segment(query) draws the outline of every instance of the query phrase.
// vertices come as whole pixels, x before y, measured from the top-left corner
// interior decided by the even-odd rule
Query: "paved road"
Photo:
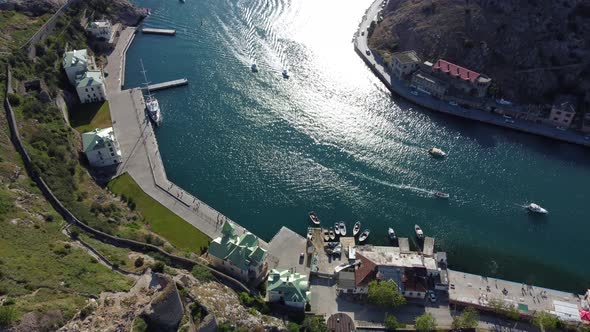
[[[412,90],[401,81],[391,76],[378,55],[372,54],[374,52],[366,53],[369,49],[367,41],[367,29],[376,17],[381,7],[382,0],[376,0],[367,11],[359,27],[355,42],[355,47],[361,57],[384,84],[393,92],[416,104],[432,110],[456,116],[529,133],[590,147],[590,136],[571,130],[564,131],[548,125],[534,123],[526,120],[513,119],[514,123],[507,123],[505,118],[498,114],[472,109],[466,109],[460,106],[453,106],[444,101],[434,98],[427,94],[418,91],[418,96],[411,94]]]
[[[124,72],[125,58],[126,49],[132,40],[136,28],[127,28],[122,31],[118,42],[114,50],[108,57],[108,64],[106,68],[109,74],[106,80],[107,90],[113,127],[121,148],[122,156],[122,161],[117,170],[117,174],[128,172],[142,189],[146,193],[192,225],[212,238],[220,236],[221,225],[228,218],[168,180],[160,155],[153,128],[145,111],[145,103],[140,89],[121,90],[121,76]],[[237,224],[238,233],[246,232],[241,226]],[[263,248],[267,248],[268,244],[261,239],[260,243]]]

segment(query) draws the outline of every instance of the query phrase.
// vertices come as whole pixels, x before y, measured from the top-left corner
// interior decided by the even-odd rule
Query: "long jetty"
[[[174,87],[183,86],[188,84],[188,81],[185,77],[181,79],[171,81],[148,85],[149,90],[154,91],[161,90]]]
[[[168,29],[150,28],[143,28],[142,31],[143,33],[150,34],[155,34],[168,35],[172,36],[176,34],[176,30],[172,29]]]

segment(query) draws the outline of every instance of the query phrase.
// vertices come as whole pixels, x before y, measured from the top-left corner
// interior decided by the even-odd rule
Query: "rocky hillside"
[[[383,18],[371,36],[370,44],[386,55],[392,52],[413,49],[425,60],[434,60],[442,58],[488,75],[497,83],[502,95],[516,101],[536,103],[550,103],[557,94],[568,93],[578,95],[580,102],[590,100],[590,3],[586,0],[530,0],[514,1],[492,0],[430,0],[426,1],[406,0],[390,0],[383,13]]]

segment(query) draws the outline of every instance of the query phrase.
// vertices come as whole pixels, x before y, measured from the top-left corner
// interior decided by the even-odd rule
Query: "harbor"
[[[185,78],[181,78],[183,79],[179,79],[160,83],[148,85],[148,89],[151,91],[155,91],[162,90],[170,88],[188,85],[188,80]]]
[[[149,28],[142,28],[142,33],[147,34],[155,34],[164,35],[173,36],[176,34],[176,30],[172,29]]]

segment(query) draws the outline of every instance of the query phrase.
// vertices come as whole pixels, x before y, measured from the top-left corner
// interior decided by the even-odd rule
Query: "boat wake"
[[[356,173],[349,173],[358,178],[362,178],[369,181],[389,187],[408,191],[413,192],[422,196],[430,196],[435,195],[436,191],[431,190],[403,184],[398,184],[392,183],[362,174]]]

